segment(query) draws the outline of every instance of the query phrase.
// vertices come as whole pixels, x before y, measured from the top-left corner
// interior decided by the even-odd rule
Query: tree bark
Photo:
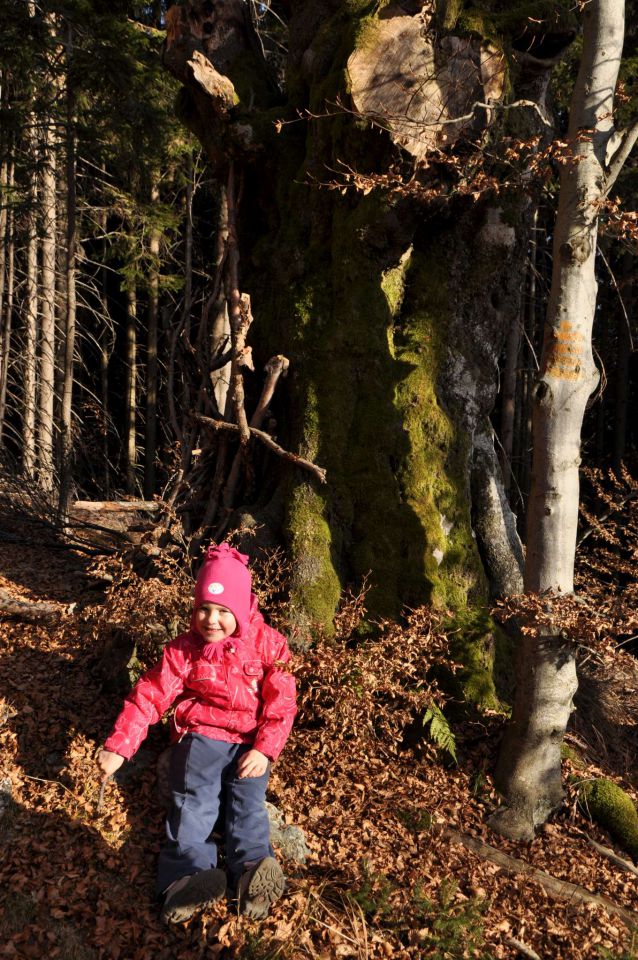
[[[146,499],[151,499],[155,492],[156,480],[157,432],[158,366],[159,265],[161,232],[153,226],[149,242],[149,251],[151,262],[148,297],[147,328],[146,387],[146,420],[144,450],[144,495]],[[151,188],[151,204],[157,204],[159,200],[159,188],[156,176]]]
[[[50,120],[45,123],[43,138],[43,152],[41,186],[42,235],[41,249],[42,253],[40,308],[41,315],[40,334],[39,388],[38,409],[38,478],[43,491],[52,492],[54,480],[54,402],[55,356],[56,231],[57,223],[56,194],[56,138],[54,124]]]
[[[99,336],[100,396],[101,420],[101,444],[103,468],[103,487],[104,495],[108,500],[111,481],[109,451],[109,426],[110,420],[109,397],[109,370],[110,360],[115,347],[115,334],[112,320],[110,316],[107,287],[108,276],[106,267],[103,263],[99,270],[99,288],[100,292],[101,320],[102,325]],[[100,225],[103,237],[105,237],[107,228],[107,214],[104,210],[100,215]],[[107,240],[102,239],[102,258],[106,261],[107,251]]]
[[[37,366],[38,279],[37,193],[37,179],[32,177],[28,193],[28,210],[26,219],[27,241],[26,269],[23,305],[24,326],[23,392],[22,397],[22,428],[23,470],[28,477],[34,477],[36,467],[36,442],[35,433],[36,411]],[[31,149],[30,160],[35,163],[37,149],[37,137],[34,118],[32,116],[29,141]]]
[[[137,366],[137,304],[136,285],[134,280],[128,279],[126,287],[127,320],[126,325],[126,354],[125,358],[126,370],[125,395],[125,460],[126,492],[132,496],[136,490],[136,466],[137,462],[136,437],[136,388]]]
[[[636,301],[632,279],[633,267],[633,255],[626,253],[623,258],[623,270],[625,281],[621,290],[625,309],[618,309],[617,336],[617,355],[614,430],[613,465],[616,471],[620,472],[625,455],[629,398],[629,364],[632,347],[631,331],[629,325],[629,318],[633,316]]]
[[[605,189],[605,155],[613,130],[613,98],[622,51],[624,30],[624,4],[613,0],[593,0],[583,8],[584,38],[580,67],[571,103],[568,136],[572,157],[561,169],[560,195],[554,235],[553,277],[539,375],[534,391],[532,488],[528,508],[525,592],[565,594],[572,592],[578,509],[581,425],[587,401],[599,379],[592,355],[591,340],[596,300],[595,260],[599,204]],[[574,647],[555,632],[545,636],[523,631],[520,640],[516,674],[517,684],[513,713],[500,753],[497,778],[508,805],[493,821],[495,828],[509,837],[532,838],[535,829],[562,800],[560,748],[577,686]]]
[[[73,29],[70,22],[67,26],[66,131],[66,225],[65,273],[64,350],[60,425],[61,435],[60,491],[58,509],[62,519],[67,515],[71,493],[73,456],[72,408],[74,376],[74,362],[76,331],[76,257],[77,235],[76,166],[75,95],[71,78],[71,60],[73,53]]]
[[[514,441],[516,417],[516,399],[521,391],[517,389],[524,327],[527,313],[535,312],[538,211],[537,205],[533,211],[531,231],[529,261],[527,269],[527,299],[522,302],[521,314],[513,319],[508,335],[506,347],[506,359],[503,376],[499,459],[502,467],[504,489],[509,497],[512,478],[512,460],[514,453]]]
[[[3,150],[3,155],[0,159],[0,204],[0,317],[2,317],[6,282],[6,253],[5,238],[7,226],[8,210],[8,204],[6,203],[9,165],[8,154],[8,144],[4,142],[4,136],[0,140],[0,146]],[[3,70],[0,80],[0,103],[3,109],[8,109],[8,89],[7,78]]]
[[[2,315],[2,327],[0,373],[0,445],[2,442],[7,406],[7,396],[11,356],[11,338],[13,311],[15,268],[15,216],[13,202],[11,198],[11,206],[8,213],[6,228],[6,289]],[[12,161],[9,168],[8,179],[9,195],[13,192],[15,169]]]
[[[278,396],[281,412],[277,433],[282,447],[327,470],[325,487],[295,470],[262,477],[254,515],[275,517],[284,534],[293,569],[291,613],[295,628],[306,637],[316,623],[329,630],[344,587],[371,573],[368,603],[372,616],[398,616],[402,608],[428,602],[466,613],[487,600],[488,586],[472,526],[471,481],[476,448],[495,400],[497,363],[512,316],[520,313],[519,264],[526,251],[530,219],[525,196],[508,211],[486,201],[438,205],[423,229],[421,213],[411,201],[374,190],[366,195],[318,188],[331,172],[349,165],[375,173],[409,161],[410,147],[389,114],[410,95],[397,78],[419,58],[418,115],[408,117],[441,142],[453,128],[449,146],[462,128],[478,131],[498,114],[490,109],[455,128],[436,89],[437,30],[398,4],[387,8],[371,30],[361,31],[361,9],[317,0],[302,0],[291,7],[288,103],[281,107],[281,116],[295,118],[306,109],[321,116],[321,122],[283,124],[278,135],[245,96],[245,30],[230,23],[241,4],[187,3],[171,10],[165,62],[184,84],[182,117],[200,138],[219,181],[226,179],[229,162],[244,173],[244,199],[240,213],[242,288],[251,294],[261,361],[278,352],[290,358],[291,374]],[[497,52],[490,59],[496,69],[489,77],[484,69],[490,44],[466,38],[459,42],[471,81],[470,100],[502,96],[503,60]],[[444,48],[447,83],[461,82],[450,54],[458,38],[449,37]],[[508,511],[499,496],[476,503],[476,514]],[[230,114],[221,75],[234,82],[237,104]],[[348,110],[369,110],[371,123],[354,122]],[[229,278],[235,272],[232,228],[227,251]],[[237,283],[232,283],[231,324],[237,316]],[[252,131],[252,149],[237,133],[241,124]],[[348,95],[347,110],[334,112],[328,105]],[[434,117],[429,113],[428,92],[438,98]],[[217,509],[219,491],[214,480],[210,509]],[[385,80],[392,89],[391,103],[384,100]],[[383,64],[383,78],[374,80],[376,63]],[[202,72],[202,50],[213,70]],[[551,67],[535,61],[536,76]],[[234,364],[232,403],[238,400]],[[475,688],[493,691],[489,679]],[[267,85],[252,84],[259,97]],[[410,45],[394,42],[406,33]],[[500,543],[510,550],[507,534]]]

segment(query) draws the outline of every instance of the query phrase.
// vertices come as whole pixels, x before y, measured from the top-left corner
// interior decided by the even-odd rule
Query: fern
[[[457,762],[456,745],[456,740],[448,722],[441,710],[435,704],[431,704],[427,709],[423,718],[423,725],[429,724],[429,734],[434,743],[441,749],[448,753],[456,763]]]

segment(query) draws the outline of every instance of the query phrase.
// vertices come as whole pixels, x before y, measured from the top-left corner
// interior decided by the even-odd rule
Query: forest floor
[[[564,898],[553,895],[533,877],[513,874],[468,849],[443,827],[487,843],[565,883],[577,884],[638,916],[637,879],[591,848],[589,837],[608,847],[614,842],[584,817],[576,802],[573,781],[603,775],[619,781],[636,800],[636,755],[622,745],[621,729],[636,729],[638,689],[636,660],[620,654],[612,674],[617,690],[608,732],[597,732],[583,716],[568,738],[585,759],[564,761],[568,802],[531,843],[513,844],[490,832],[485,820],[498,801],[490,778],[505,717],[495,713],[454,725],[459,763],[451,764],[427,749],[365,736],[357,740],[357,722],[342,739],[329,725],[301,720],[271,777],[270,797],[288,820],[304,829],[312,855],[304,866],[288,864],[289,890],[265,922],[248,921],[223,902],[182,926],[162,927],[153,893],[155,859],[163,837],[163,810],[157,796],[154,759],[165,746],[165,730],[160,724],[116,782],[108,783],[101,809],[97,810],[100,780],[94,757],[120,706],[120,697],[104,693],[96,672],[96,624],[107,623],[111,613],[85,575],[85,562],[79,556],[50,548],[4,544],[0,561],[0,586],[17,598],[55,603],[63,616],[55,627],[8,621],[0,622],[0,837],[4,856],[0,868],[0,957],[75,960],[191,960],[198,958],[254,958],[506,958],[523,956],[575,960],[638,957],[638,939],[615,912],[578,901],[566,886]]]

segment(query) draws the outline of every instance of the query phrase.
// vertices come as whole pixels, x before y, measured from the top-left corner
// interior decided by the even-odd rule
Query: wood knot
[[[569,263],[582,263],[586,261],[590,255],[592,250],[591,242],[588,236],[576,237],[563,243],[560,248],[560,252],[563,259]]]

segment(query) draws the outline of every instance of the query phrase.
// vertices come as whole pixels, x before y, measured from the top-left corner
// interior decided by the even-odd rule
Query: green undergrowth
[[[455,960],[470,956],[478,956],[479,950],[482,960],[494,960],[493,954],[484,951],[484,916],[490,905],[488,900],[476,898],[457,898],[458,885],[455,880],[443,878],[437,892],[436,899],[427,896],[422,885],[416,884],[412,892],[412,903],[418,919],[423,922],[423,927],[419,934],[423,940],[423,947],[428,950],[427,956],[439,960]]]
[[[368,864],[365,860],[362,865],[362,879],[357,890],[351,894],[351,898],[361,909],[367,920],[386,920],[394,915],[395,909],[392,899],[398,888],[384,873],[371,871]]]
[[[599,953],[601,960],[638,960],[638,933],[634,931],[631,935],[630,942],[625,950],[620,954],[613,952],[605,947],[599,946]]]
[[[454,960],[469,956],[481,956],[483,960],[494,960],[493,955],[484,951],[484,917],[490,901],[459,896],[458,883],[453,879],[443,878],[434,894],[429,895],[424,883],[417,881],[409,892],[409,903],[407,907],[412,925],[418,929],[418,937],[425,956],[439,960]],[[371,925],[382,928],[390,928],[401,925],[404,920],[404,907],[398,905],[402,889],[384,873],[371,871],[366,861],[362,865],[362,878],[357,889],[349,895],[351,900],[357,904]]]

